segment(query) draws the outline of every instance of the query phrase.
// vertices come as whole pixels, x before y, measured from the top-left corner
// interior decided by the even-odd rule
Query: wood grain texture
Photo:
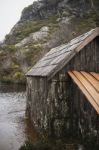
[[[93,72],[90,73],[99,81],[99,72],[98,74]]]
[[[98,114],[99,114],[99,93],[96,91],[99,90],[99,82],[96,81],[98,80],[93,79],[95,78],[91,76],[89,72],[89,74],[84,72],[73,71],[69,71],[68,73],[71,77],[73,80],[78,86],[82,92],[87,98],[92,105],[94,107]],[[91,78],[91,82],[90,80]]]

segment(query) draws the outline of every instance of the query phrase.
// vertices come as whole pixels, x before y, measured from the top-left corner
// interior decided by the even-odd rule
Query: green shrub
[[[11,43],[15,44],[19,42],[21,40],[28,36],[29,36],[29,34],[37,31],[40,30],[41,27],[46,26],[50,26],[52,28],[56,28],[57,26],[57,21],[56,23],[57,16],[52,16],[45,19],[36,21],[30,21],[30,20],[19,23],[17,27],[13,33],[14,34],[8,35],[10,34],[6,35],[5,42],[9,44],[10,43],[11,45]]]
[[[13,76],[13,80],[23,80],[25,76],[22,72],[15,72],[15,74]]]
[[[33,45],[32,43],[28,45],[28,48],[34,51],[38,51],[42,49],[42,45],[40,43],[34,44]]]
[[[13,52],[14,52],[18,49],[14,46],[16,45],[5,45],[2,49],[6,51]]]

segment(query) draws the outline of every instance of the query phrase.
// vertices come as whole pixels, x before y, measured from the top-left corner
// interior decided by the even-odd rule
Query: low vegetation
[[[12,45],[10,44],[15,44],[19,42],[26,37],[30,35],[29,34],[40,30],[40,28],[42,28],[44,26],[48,26],[50,29],[50,31],[54,31],[52,30],[58,27],[56,20],[57,16],[51,16],[53,17],[49,17],[49,18],[37,21],[31,21],[29,20],[21,22],[21,23],[19,22],[17,26],[13,32],[14,33],[6,35],[5,41],[6,43]]]

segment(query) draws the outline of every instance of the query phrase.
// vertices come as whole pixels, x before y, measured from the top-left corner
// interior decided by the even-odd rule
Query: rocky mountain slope
[[[7,35],[6,34],[5,41],[0,46],[0,81],[6,82],[21,83],[25,83],[25,74],[36,62],[39,59],[50,49],[61,44],[65,43],[74,37],[92,28],[96,27],[96,22],[98,25],[99,11],[99,4],[98,0],[38,0],[40,1],[36,1],[31,5],[25,8],[22,12],[21,18],[20,19],[18,23],[12,28],[11,32]]]

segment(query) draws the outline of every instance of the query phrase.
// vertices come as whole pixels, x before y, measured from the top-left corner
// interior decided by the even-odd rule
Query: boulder
[[[41,40],[46,37],[48,36],[49,28],[50,27],[44,26],[38,31],[33,33],[32,33],[27,37],[22,40],[21,42],[16,44],[15,46],[18,47],[24,46],[24,45],[33,41],[37,42],[37,41]]]

